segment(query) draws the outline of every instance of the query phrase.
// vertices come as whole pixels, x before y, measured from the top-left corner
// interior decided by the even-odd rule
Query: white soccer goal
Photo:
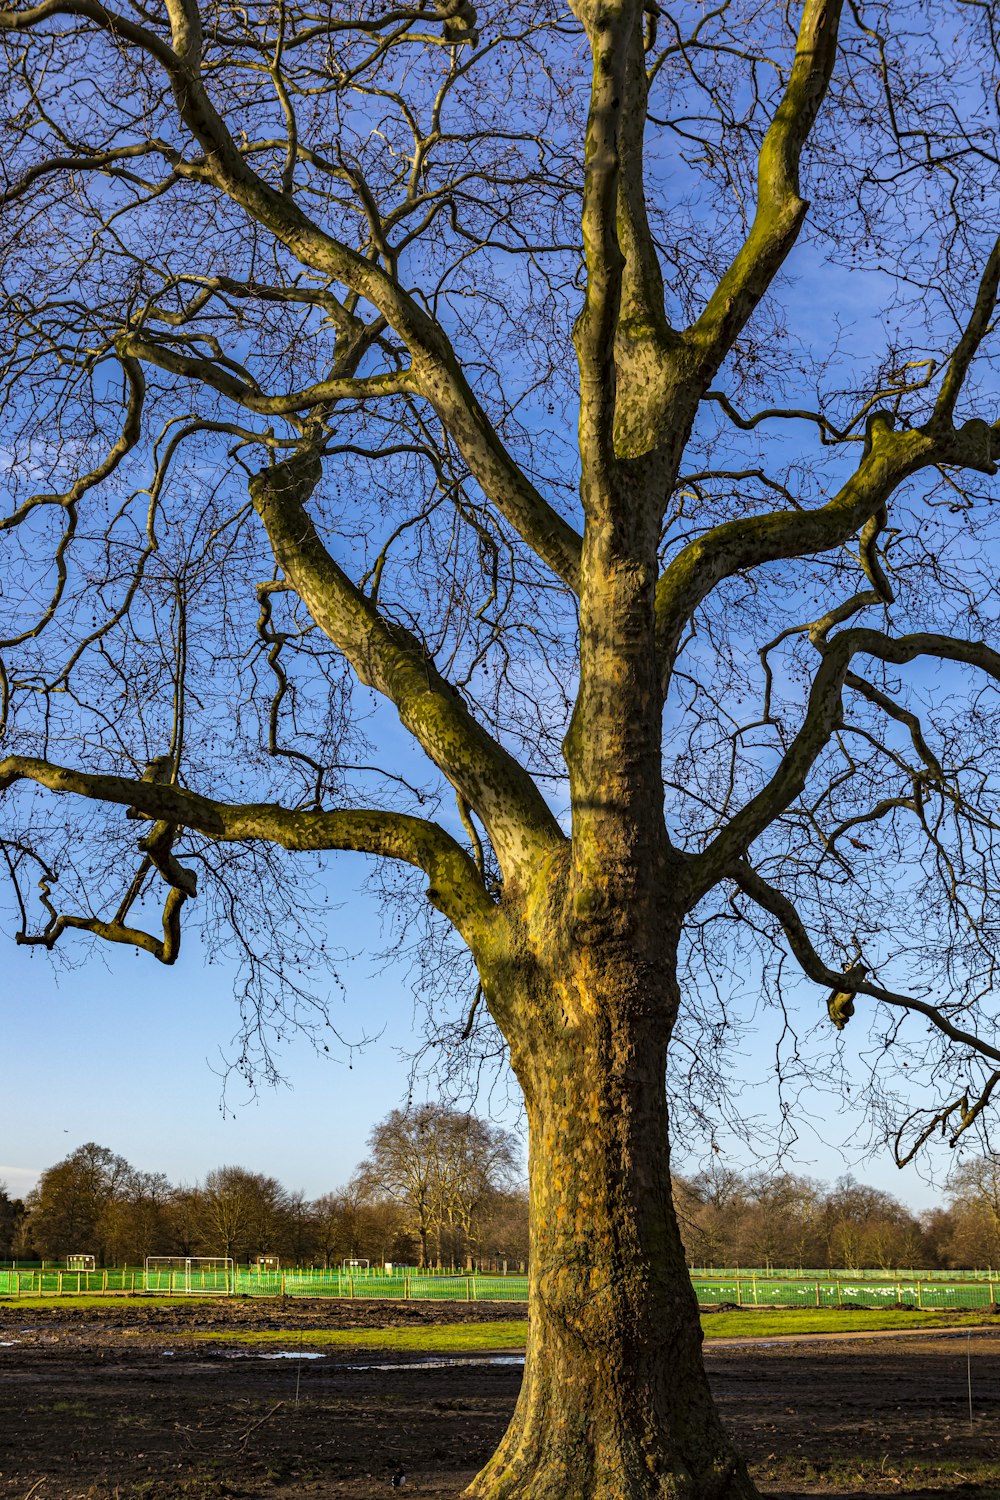
[[[67,1255],[66,1260],[66,1271],[91,1272],[96,1269],[96,1260],[93,1254],[78,1253]]]
[[[370,1267],[370,1261],[367,1259],[345,1259],[342,1264],[343,1271],[351,1272],[360,1270],[367,1271]]]
[[[232,1258],[218,1257],[148,1256],[145,1262],[145,1291],[150,1292],[173,1293],[230,1294],[235,1290],[234,1263]]]
[[[276,1255],[260,1255],[256,1257],[255,1265],[258,1273],[277,1273],[280,1269],[280,1258]]]

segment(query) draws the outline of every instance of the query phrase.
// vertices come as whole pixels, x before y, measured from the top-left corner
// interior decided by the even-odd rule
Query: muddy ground
[[[391,1494],[390,1476],[402,1465],[411,1500],[454,1500],[499,1439],[515,1401],[521,1368],[467,1355],[469,1362],[426,1369],[418,1356],[343,1349],[301,1360],[295,1330],[511,1319],[524,1315],[524,1308],[421,1304],[182,1302],[165,1310],[125,1302],[85,1311],[0,1304],[0,1496],[34,1500],[215,1500],[215,1496],[369,1500]],[[707,1347],[708,1368],[724,1419],[749,1457],[759,1486],[771,1495],[926,1495],[957,1492],[971,1500],[1000,1499],[1000,1333],[1000,1328],[980,1333]],[[203,1329],[286,1328],[290,1337],[257,1352],[227,1341],[198,1344],[191,1334]],[[968,1370],[972,1368],[973,1422],[969,1421]],[[262,1358],[285,1351],[293,1358]]]

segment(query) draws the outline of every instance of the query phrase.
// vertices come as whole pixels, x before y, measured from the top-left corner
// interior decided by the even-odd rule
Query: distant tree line
[[[774,1267],[846,1267],[850,1269],[1000,1267],[1000,1157],[968,1159],[952,1172],[941,1206],[917,1215],[889,1193],[844,1176],[831,1188],[804,1177],[786,1173],[741,1174],[718,1163],[711,1170],[689,1178],[674,1178],[674,1191],[689,1263],[694,1265]]]
[[[330,1266],[352,1257],[424,1266],[525,1266],[527,1259],[527,1196],[518,1176],[519,1152],[516,1137],[493,1124],[445,1106],[429,1105],[392,1113],[370,1132],[370,1151],[347,1185],[311,1200],[267,1175],[238,1166],[218,1166],[197,1186],[173,1185],[164,1174],[140,1171],[115,1152],[91,1141],[43,1173],[37,1187],[19,1202],[0,1189],[0,1259],[60,1259],[77,1252],[94,1254],[99,1264],[141,1263],[148,1255],[225,1255],[240,1263],[275,1254],[286,1264]]]
[[[233,1165],[213,1169],[198,1186],[173,1186],[163,1174],[141,1172],[108,1148],[88,1142],[42,1174],[39,1184],[24,1200],[12,1199],[0,1184],[0,1259],[57,1259],[84,1250],[104,1264],[138,1263],[152,1254],[229,1256],[239,1263],[274,1254],[287,1264],[331,1266],[351,1257],[423,1266],[522,1268],[528,1259],[528,1197],[517,1176],[519,1153],[514,1135],[474,1115],[432,1104],[392,1112],[370,1133],[368,1155],[345,1186],[310,1200],[272,1177]],[[941,1206],[918,1215],[888,1193],[844,1176],[832,1188],[790,1173],[740,1173],[717,1162],[710,1171],[673,1180],[689,1263],[698,1266],[894,1268],[1000,1266],[1000,1156],[971,1159],[954,1170]]]

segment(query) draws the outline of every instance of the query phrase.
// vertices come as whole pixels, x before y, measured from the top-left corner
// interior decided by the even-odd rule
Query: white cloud
[[[12,1166],[0,1164],[0,1184],[5,1183],[12,1196],[19,1196],[31,1190],[36,1184],[41,1175],[41,1169]]]

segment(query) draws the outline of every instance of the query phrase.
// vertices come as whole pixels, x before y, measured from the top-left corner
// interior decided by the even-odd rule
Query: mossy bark
[[[531,1225],[530,1325],[525,1374],[517,1408],[503,1441],[466,1493],[467,1500],[650,1500],[684,1496],[696,1500],[742,1500],[757,1493],[719,1422],[703,1367],[701,1329],[672,1201],[664,1076],[667,1038],[677,999],[670,978],[621,956],[597,969],[586,946],[569,957],[552,934],[549,994],[524,996],[525,1031],[537,1039],[514,1049],[514,1064],[525,1094],[529,1117]]]

